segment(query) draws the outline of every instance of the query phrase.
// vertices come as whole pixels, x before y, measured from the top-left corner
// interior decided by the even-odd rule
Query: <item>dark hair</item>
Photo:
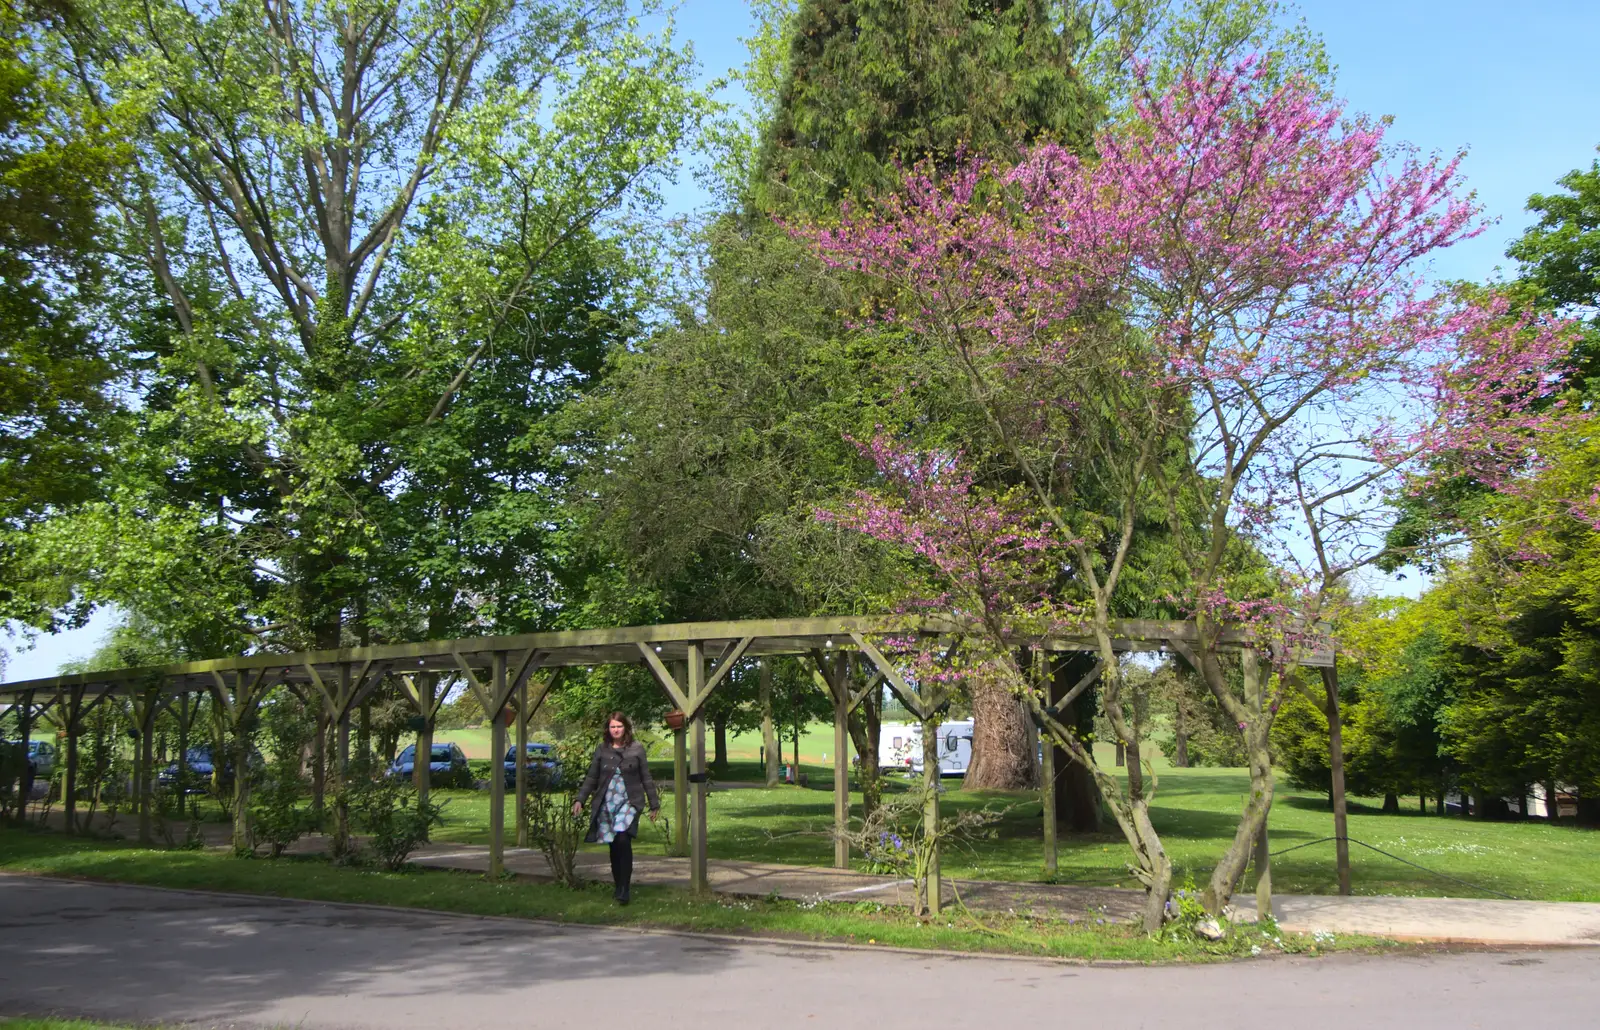
[[[634,739],[631,721],[622,711],[611,712],[606,718],[602,730],[602,744],[612,744],[609,728],[610,723],[614,721],[621,722],[625,728],[621,743],[625,746],[633,743]]]

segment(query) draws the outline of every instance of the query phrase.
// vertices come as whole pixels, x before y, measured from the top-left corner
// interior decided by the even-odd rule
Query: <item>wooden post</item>
[[[940,777],[937,731],[940,722],[936,717],[922,719],[924,774],[924,785],[927,792],[924,807],[924,833],[935,836],[935,842],[932,848],[927,876],[927,900],[930,914],[937,916],[941,913],[942,893],[941,858],[936,836],[940,822],[940,807],[939,803]]]
[[[17,733],[21,750],[21,762],[16,772],[16,778],[13,782],[8,775],[6,781],[0,784],[0,788],[17,791],[17,818],[25,821],[28,798],[32,788],[29,779],[28,746],[31,734],[31,718],[33,691],[23,693],[13,701],[12,710],[17,719]]]
[[[1041,753],[1041,788],[1044,860],[1044,872],[1047,879],[1054,879],[1058,874],[1058,834],[1056,804],[1056,780],[1055,749],[1050,742],[1046,742]]]
[[[336,755],[335,764],[337,780],[335,839],[348,842],[350,835],[350,808],[349,799],[350,777],[350,725],[351,669],[349,663],[340,663],[339,668],[339,678],[337,699],[338,713],[336,728]]]
[[[187,757],[191,714],[189,706],[189,694],[185,692],[179,695],[178,748],[176,763],[176,782],[178,794],[178,809],[180,817],[187,812],[188,765]]]
[[[18,771],[18,778],[16,785],[18,792],[18,819],[25,820],[32,783],[29,774],[28,750],[30,742],[33,717],[33,691],[26,691],[14,706],[17,711],[19,745],[21,749],[22,763]]]
[[[85,687],[80,686],[70,686],[64,698],[65,711],[65,749],[64,816],[66,833],[73,834],[77,833],[76,813],[78,758],[78,738],[80,730],[81,705]]]
[[[329,720],[325,705],[319,702],[315,706],[314,734],[311,743],[312,785],[311,813],[314,824],[319,832],[325,829],[324,819],[326,807],[327,769],[327,735]]]
[[[517,726],[515,743],[516,753],[514,768],[516,834],[517,848],[529,847],[527,824],[527,791],[528,781],[527,758],[528,734],[528,690],[526,678],[517,687],[514,715]],[[503,770],[497,762],[494,774],[503,776]]]
[[[1058,874],[1058,820],[1057,816],[1055,747],[1053,741],[1045,739],[1030,717],[1030,740],[1037,751],[1042,811],[1041,815],[1044,855],[1043,869],[1046,880],[1054,880]],[[1039,697],[1047,698],[1051,697],[1052,671],[1049,655],[1043,650],[1035,648],[1032,653],[1031,667],[1034,678],[1034,688]]]
[[[778,740],[774,718],[772,690],[772,672],[770,659],[762,658],[759,663],[758,676],[765,782],[768,789],[777,786],[780,778],[781,746]]]
[[[1347,810],[1345,791],[1344,762],[1342,752],[1342,728],[1339,704],[1336,658],[1335,665],[1322,668],[1322,673],[1328,706],[1331,789],[1334,811],[1334,823],[1339,894],[1349,896],[1352,892],[1349,852]]]
[[[708,891],[707,836],[707,796],[704,706],[696,703],[693,718],[693,830],[691,844],[691,890],[698,895]],[[691,643],[688,647],[688,674],[686,692],[689,698],[698,700],[705,684],[705,658],[700,643]]]
[[[493,768],[490,779],[490,849],[489,878],[497,881],[503,874],[505,784],[502,768]],[[496,760],[494,766],[499,767],[506,749],[506,725],[500,711],[493,711],[491,723],[491,752]],[[492,658],[492,698],[503,699],[507,691],[507,655],[503,652],[495,652]]]
[[[689,809],[689,785],[687,755],[687,728],[681,726],[674,730],[674,853],[680,857],[688,855]],[[687,666],[681,663],[676,666],[677,680],[680,684],[686,683],[688,678]]]
[[[156,689],[146,689],[140,697],[131,698],[139,736],[136,742],[134,773],[139,843],[148,847],[154,843],[151,806],[151,767],[153,755],[153,738],[159,695]]]
[[[834,703],[834,868],[845,869],[849,867],[849,843],[845,836],[848,831],[849,817],[849,766],[847,758],[849,745],[848,726],[851,681],[847,656],[841,653],[836,657],[831,687]]]
[[[439,676],[431,673],[416,676],[416,687],[422,724],[418,731],[413,768],[413,785],[418,797],[419,809],[427,804],[431,786],[430,764],[433,739],[434,714],[439,686]]]

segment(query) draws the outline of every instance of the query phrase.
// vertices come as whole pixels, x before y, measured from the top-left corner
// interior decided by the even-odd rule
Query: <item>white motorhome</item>
[[[923,769],[922,735],[920,724],[885,724],[880,728],[879,763],[881,770],[901,769],[919,775]],[[969,720],[940,723],[937,731],[940,776],[964,776],[970,763],[972,752],[973,723]]]

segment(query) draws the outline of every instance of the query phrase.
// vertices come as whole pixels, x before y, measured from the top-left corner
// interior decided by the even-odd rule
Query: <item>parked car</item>
[[[36,779],[47,779],[52,775],[56,758],[56,750],[54,745],[46,741],[36,740],[30,740],[28,748],[29,760],[34,767]]]
[[[216,771],[211,745],[199,745],[189,748],[185,755],[188,775],[188,791],[192,793],[206,790]],[[252,746],[247,761],[251,783],[260,779],[265,770],[265,762],[258,749]],[[179,767],[178,762],[172,762],[157,775],[159,785],[165,788],[173,787],[178,783]],[[233,782],[233,760],[229,757],[223,761],[219,784],[225,788]]]
[[[473,782],[466,757],[459,745],[446,742],[432,744],[429,757],[430,783],[435,786],[453,786],[470,787]],[[409,779],[414,775],[417,750],[416,745],[412,744],[403,749],[391,764],[387,773],[392,778]]]
[[[526,746],[526,764],[530,785],[539,784],[552,787],[560,784],[560,766],[555,756],[553,747],[549,744],[529,742]],[[503,763],[506,789],[515,789],[515,771],[516,749],[514,745],[506,751]]]
[[[56,753],[54,745],[46,741],[38,740],[29,740],[27,747],[27,761],[35,780],[48,780],[53,772]],[[0,740],[0,748],[18,748],[16,755],[20,757],[21,742],[13,740]]]

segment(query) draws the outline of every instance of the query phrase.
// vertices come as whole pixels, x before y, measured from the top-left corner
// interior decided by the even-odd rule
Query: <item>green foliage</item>
[[[1274,82],[1297,76],[1331,90],[1332,68],[1319,36],[1299,17],[1292,3],[1281,0],[1075,0],[1065,5],[1068,30],[1074,38],[1074,61],[1085,83],[1113,113],[1123,112],[1135,89],[1132,61],[1147,62],[1151,86],[1162,90],[1182,73],[1215,65],[1230,65],[1251,57],[1264,61]]]
[[[28,575],[24,529],[55,511],[94,496],[98,479],[108,471],[104,447],[115,426],[117,407],[110,385],[119,368],[91,314],[102,297],[103,260],[111,243],[102,233],[95,185],[108,177],[121,155],[96,115],[63,102],[67,84],[39,59],[46,6],[9,4],[0,13],[0,616],[47,627],[54,625],[51,609],[72,603],[69,586],[53,575]]]
[[[530,776],[526,813],[528,838],[543,854],[557,882],[574,890],[581,888],[584,882],[576,864],[576,856],[587,832],[590,819],[589,810],[580,808],[575,812],[577,791],[582,782],[579,770],[586,768],[591,752],[587,740],[572,738],[555,744],[555,756],[563,772],[559,782],[552,783],[546,775]]]
[[[312,719],[297,697],[281,688],[264,705],[261,721],[269,762],[263,782],[253,790],[250,801],[251,827],[256,843],[267,843],[272,858],[276,858],[311,828],[309,814],[301,810],[300,803],[304,795],[301,767],[302,753],[312,734]]]
[[[1595,673],[1600,637],[1600,598],[1596,592],[1600,539],[1594,516],[1594,484],[1600,481],[1600,440],[1592,426],[1600,391],[1600,328],[1591,320],[1571,356],[1565,419],[1540,441],[1545,467],[1502,493],[1476,482],[1448,481],[1406,504],[1389,538],[1401,565],[1412,549],[1468,529],[1470,547],[1448,550],[1433,567],[1437,582],[1400,623],[1408,624],[1380,651],[1390,664],[1363,705],[1360,772],[1371,759],[1392,783],[1394,770],[1424,776],[1429,767],[1481,797],[1522,796],[1533,782],[1578,790],[1583,818],[1600,820],[1600,682]],[[1507,251],[1521,266],[1521,276],[1504,290],[1513,304],[1593,319],[1600,304],[1600,163],[1562,176],[1560,193],[1534,195],[1528,205],[1540,218]]]
[[[442,820],[443,803],[431,799],[423,801],[411,787],[390,777],[360,785],[353,793],[352,811],[369,837],[367,846],[380,865],[393,872],[402,869],[411,853],[429,840],[431,829]]]
[[[897,167],[931,155],[946,160],[959,152],[1008,154],[1019,144],[1048,137],[1075,147],[1084,145],[1098,116],[1097,106],[1073,73],[1070,37],[1060,31],[1050,4],[1037,0],[975,5],[957,0],[804,0],[788,25],[789,59],[751,180],[754,208],[825,217],[848,195],[877,193],[897,181]]]
[[[1196,928],[1203,922],[1213,918],[1202,903],[1201,892],[1196,886],[1192,876],[1186,876],[1181,886],[1175,888],[1167,901],[1166,916],[1167,921],[1161,932],[1161,938],[1169,940],[1201,940]]]
[[[87,601],[149,612],[188,645],[215,654],[261,645],[295,648],[370,640],[452,635],[468,625],[536,626],[555,610],[550,486],[562,477],[561,455],[513,443],[589,384],[608,350],[627,338],[653,267],[649,232],[637,222],[674,171],[676,149],[707,109],[686,47],[637,27],[653,4],[420,0],[368,17],[309,1],[267,9],[237,0],[196,7],[160,0],[136,12],[120,3],[86,0],[42,37],[41,60],[62,83],[69,113],[102,112],[136,141],[115,175],[100,177],[128,294],[97,314],[125,349],[137,410],[95,499],[29,535],[25,556],[35,577],[55,576]],[[359,62],[322,59],[349,46],[367,56]],[[340,95],[371,101],[341,107]]]

